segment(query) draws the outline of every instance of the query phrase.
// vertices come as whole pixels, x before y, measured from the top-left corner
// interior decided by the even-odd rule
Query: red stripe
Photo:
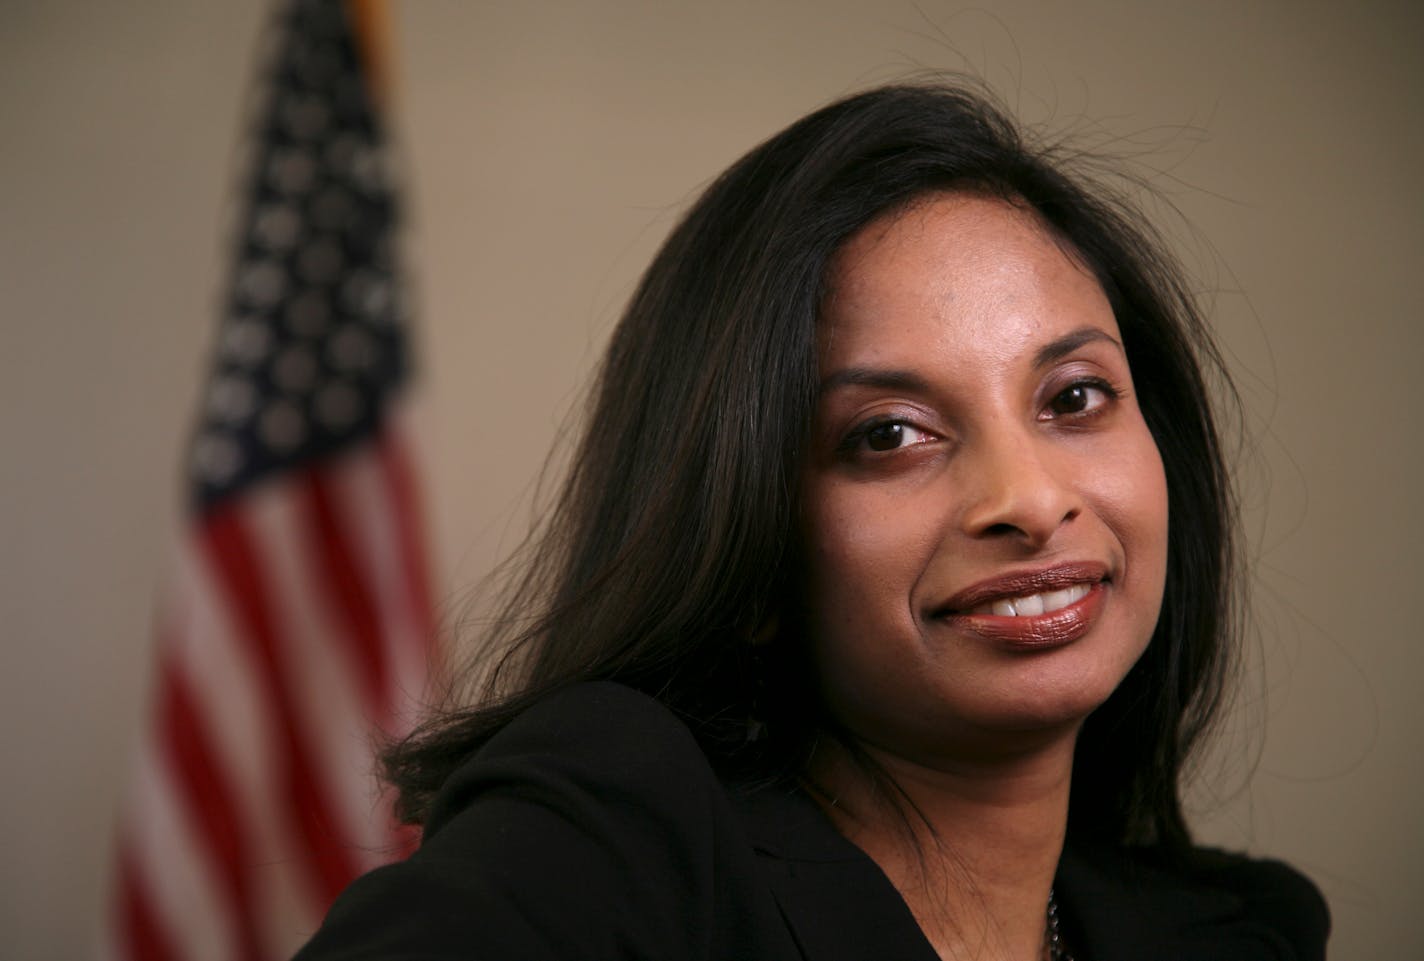
[[[157,711],[160,742],[180,787],[185,810],[192,816],[203,850],[217,875],[233,915],[238,936],[240,956],[254,960],[261,957],[251,866],[252,847],[235,801],[236,795],[217,758],[206,719],[189,684],[169,657],[161,658]]]
[[[405,575],[405,587],[412,616],[418,631],[418,641],[423,655],[429,657],[436,651],[434,611],[424,547],[425,525],[418,488],[405,443],[397,430],[386,424],[377,437],[379,461],[395,504],[394,516],[400,553],[401,569]]]
[[[305,528],[302,546],[316,553],[309,564],[342,628],[338,635],[351,655],[361,678],[370,718],[383,720],[390,715],[390,666],[383,642],[379,614],[355,561],[356,553],[339,517],[335,494],[327,472],[342,467],[316,466],[293,478],[302,493],[300,517]]]
[[[117,899],[115,903],[117,939],[126,961],[178,961],[178,955],[154,910],[142,881],[135,868],[132,853],[123,842],[118,859]]]
[[[291,682],[282,669],[278,653],[284,639],[272,611],[253,539],[237,507],[228,504],[211,512],[200,526],[206,549],[240,627],[241,640],[247,645],[262,681],[279,737],[281,786],[287,795],[288,812],[305,847],[303,864],[323,912],[358,871],[350,853],[352,846],[339,836],[333,813],[334,808],[315,776],[311,756],[300,729]]]

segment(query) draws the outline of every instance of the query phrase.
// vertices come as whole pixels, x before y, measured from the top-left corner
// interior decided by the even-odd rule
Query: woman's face
[[[1022,745],[1024,735],[1070,731],[1107,698],[1145,649],[1159,614],[1166,564],[1167,496],[1161,459],[1138,407],[1117,324],[1098,282],[1027,212],[996,199],[967,194],[938,194],[863,228],[836,255],[819,327],[820,397],[802,486],[806,573],[804,611],[820,686],[828,708],[851,733],[872,748],[927,763]]]

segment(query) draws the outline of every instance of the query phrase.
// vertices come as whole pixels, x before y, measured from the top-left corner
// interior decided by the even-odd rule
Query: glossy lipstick
[[[935,617],[963,628],[1013,650],[1036,651],[1062,646],[1078,639],[1093,625],[1104,603],[1107,566],[1096,562],[1079,562],[1034,570],[1014,572],[976,583],[955,595],[936,611]],[[1057,595],[1062,599],[1064,591],[1082,595],[1056,610],[1042,612],[1042,595]],[[1014,599],[1028,599],[1025,606],[1038,609],[1032,613],[995,613],[1005,608],[1012,609]]]

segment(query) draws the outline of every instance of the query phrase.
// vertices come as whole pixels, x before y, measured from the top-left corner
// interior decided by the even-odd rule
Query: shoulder
[[[1194,881],[1231,894],[1240,899],[1247,916],[1279,933],[1291,943],[1300,958],[1323,958],[1325,945],[1330,929],[1330,918],[1327,903],[1316,885],[1304,874],[1280,860],[1259,859],[1215,849],[1197,848],[1192,851],[1185,864],[1185,870]]]
[[[765,907],[755,903],[754,856],[726,793],[686,725],[658,701],[621,685],[600,682],[574,685],[551,695],[525,711],[464,761],[436,798],[420,849],[406,862],[377,870],[361,879],[340,898],[304,958],[572,957],[735,957],[722,949],[739,936],[724,919],[766,915]]]
[[[529,708],[464,761],[435,799],[424,831],[427,845],[482,797],[513,794],[529,802],[581,794],[605,807],[631,803],[637,808],[683,806],[699,794],[720,795],[720,785],[688,728],[662,703],[629,687],[609,682],[588,682],[561,689]]]
[[[1089,957],[1108,959],[1144,956],[1221,961],[1322,961],[1330,924],[1327,906],[1317,887],[1300,872],[1282,862],[1202,848],[1172,855],[1156,849],[1075,843],[1066,848],[1059,869],[1060,901]]]

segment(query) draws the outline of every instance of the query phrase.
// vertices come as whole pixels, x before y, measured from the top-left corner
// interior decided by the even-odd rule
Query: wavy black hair
[[[528,705],[567,683],[613,679],[657,697],[687,721],[715,765],[756,777],[795,776],[817,736],[830,729],[791,630],[765,645],[752,642],[798,585],[798,476],[816,399],[816,327],[831,256],[859,228],[934,191],[990,192],[1031,209],[1095,273],[1116,315],[1142,411],[1165,463],[1171,517],[1165,593],[1159,623],[1144,656],[1079,734],[1069,828],[1119,842],[1183,849],[1190,842],[1179,799],[1180,770],[1219,707],[1238,624],[1234,549],[1235,511],[1208,385],[1226,383],[1218,354],[1175,261],[1133,203],[1084,174],[1081,154],[1036,143],[972,83],[892,85],[859,93],[816,111],[751,151],[711,184],[676,227],[650,266],[614,333],[595,384],[589,416],[558,500],[530,542],[481,642],[473,675],[480,683],[386,754],[386,774],[399,790],[401,816],[418,823],[453,767]]]

